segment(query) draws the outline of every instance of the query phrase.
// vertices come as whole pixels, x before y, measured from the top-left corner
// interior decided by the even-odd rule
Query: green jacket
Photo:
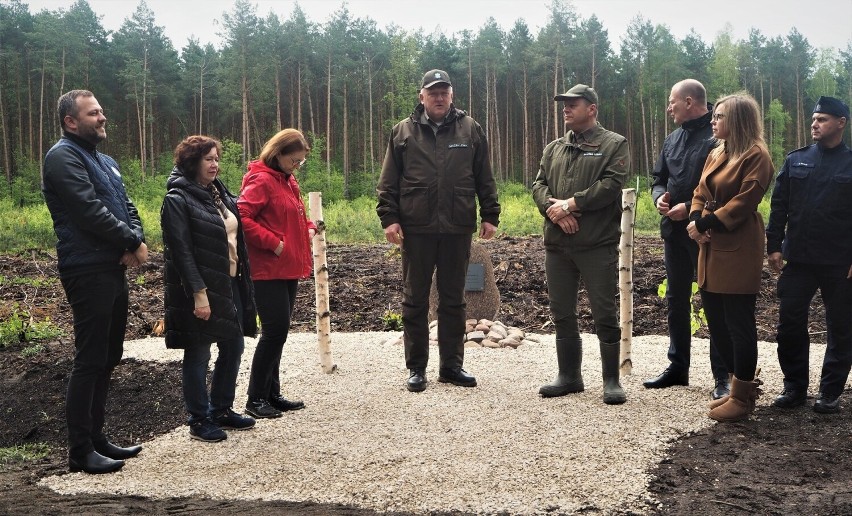
[[[566,136],[548,144],[544,150],[537,176],[533,184],[533,196],[539,210],[544,217],[544,245],[548,248],[586,249],[606,245],[617,245],[620,237],[621,198],[623,185],[627,178],[628,144],[623,136],[605,129],[599,123],[584,134],[585,141],[578,143],[572,130]],[[559,199],[574,198],[581,215],[578,219],[579,231],[572,235],[567,234],[545,216],[545,211],[553,204],[547,200],[552,197]]]
[[[500,206],[498,202],[496,185],[490,164],[486,137],[479,124],[460,110],[452,108],[437,133],[427,123],[422,123],[423,105],[419,104],[412,115],[395,125],[391,133],[377,189],[378,199],[377,210],[383,229],[394,223],[400,223],[405,233],[466,234],[475,232],[477,227],[476,201],[479,200],[479,213],[481,220],[497,226],[499,222]]]

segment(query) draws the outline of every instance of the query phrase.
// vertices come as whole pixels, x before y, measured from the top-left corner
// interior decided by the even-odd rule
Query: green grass
[[[0,321],[0,348],[19,343],[54,339],[63,335],[63,331],[48,318],[41,321],[36,321],[32,319],[28,311],[20,309],[17,303],[14,303],[11,313],[7,319]],[[31,346],[25,350],[24,356],[30,356],[42,350]]]
[[[50,453],[51,449],[47,444],[41,443],[28,443],[21,445],[17,445],[9,447],[0,447],[0,464],[6,464],[22,462],[30,462],[44,458]]]
[[[372,192],[358,196],[351,201],[345,200],[341,194],[342,182],[336,174],[322,177],[314,172],[301,184],[307,207],[307,196],[313,187],[327,187],[323,192],[323,209],[329,243],[384,243],[383,232],[375,212],[376,200]],[[7,197],[0,197],[0,252],[15,252],[28,249],[51,249],[56,243],[49,212],[43,202],[34,201],[23,206]],[[514,237],[540,235],[542,231],[542,218],[535,207],[530,190],[519,183],[499,184],[499,197],[502,209],[499,233]],[[165,175],[139,181],[128,181],[128,191],[140,214],[149,247],[155,250],[162,250],[162,235],[159,222],[159,214],[165,189]],[[634,230],[638,234],[659,234],[659,216],[652,202],[650,193],[642,177],[640,181],[631,180],[628,186],[639,187]],[[769,202],[765,199],[759,208],[766,222],[768,216]],[[234,171],[231,183],[238,183],[238,173]],[[370,190],[363,185],[356,190],[363,192]]]

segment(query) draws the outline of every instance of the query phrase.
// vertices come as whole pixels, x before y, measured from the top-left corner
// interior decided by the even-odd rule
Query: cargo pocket
[[[475,227],[476,223],[476,201],[475,190],[470,188],[455,187],[453,198],[453,223],[457,225]]]
[[[400,218],[403,225],[421,226],[428,224],[430,220],[429,199],[429,192],[428,187],[406,187],[401,189],[400,196]]]

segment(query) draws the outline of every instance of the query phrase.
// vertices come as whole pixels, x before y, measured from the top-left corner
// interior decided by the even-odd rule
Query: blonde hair
[[[266,142],[260,154],[259,160],[269,167],[278,170],[278,166],[277,155],[286,154],[299,151],[310,151],[310,147],[302,132],[292,128],[288,128],[278,132]]]
[[[756,145],[766,148],[763,133],[763,124],[758,103],[751,95],[745,92],[740,92],[719,98],[714,107],[714,112],[719,106],[726,105],[725,121],[728,131],[728,138],[717,140],[721,143],[715,147],[711,153],[714,158],[726,151],[732,161],[736,161],[750,149]]]

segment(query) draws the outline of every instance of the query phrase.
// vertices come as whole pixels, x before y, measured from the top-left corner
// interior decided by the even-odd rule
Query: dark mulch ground
[[[372,512],[347,507],[281,502],[222,502],[198,498],[155,500],[136,497],[98,496],[60,496],[35,485],[40,477],[66,471],[64,409],[64,393],[73,354],[70,311],[56,275],[55,260],[51,254],[37,251],[0,257],[0,320],[7,320],[15,310],[40,321],[47,317],[66,331],[66,337],[43,343],[37,352],[30,341],[0,349],[0,415],[0,447],[45,442],[53,451],[37,462],[0,464],[0,514],[141,514],[368,514]],[[753,419],[740,424],[716,425],[672,443],[669,458],[655,468],[651,491],[662,502],[660,514],[852,514],[852,422],[848,410],[837,416],[820,416],[805,408],[788,412],[764,407]],[[384,330],[385,312],[399,312],[401,294],[398,256],[387,245],[331,245],[328,256],[331,280],[332,329],[339,332]],[[125,359],[116,370],[110,396],[108,431],[120,443],[144,442],[183,423],[179,367],[174,364],[157,364]],[[500,320],[536,333],[550,333],[542,248],[538,238],[504,238],[485,244],[491,251],[502,300]],[[656,294],[664,275],[661,246],[658,238],[644,237],[637,242],[634,269],[634,331],[636,335],[666,334],[664,302]],[[144,268],[130,272],[131,300],[127,338],[137,338],[152,334],[162,314],[162,257],[155,253]],[[777,312],[773,276],[765,272],[765,287],[758,300],[758,331],[760,340],[772,341]],[[302,282],[292,331],[314,331],[312,280]],[[817,302],[812,314],[811,331],[817,344],[824,338],[823,311]],[[583,331],[593,331],[589,309],[581,305]],[[697,335],[707,336],[703,327]]]

